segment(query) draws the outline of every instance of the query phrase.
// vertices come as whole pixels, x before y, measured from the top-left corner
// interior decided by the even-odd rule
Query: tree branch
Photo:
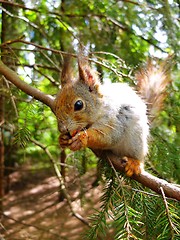
[[[33,87],[32,87],[28,84],[21,80],[17,74],[12,70],[9,68],[0,60],[0,73],[5,76],[7,80],[14,84],[15,86],[27,94],[33,97],[37,100],[38,100],[51,108],[51,109],[54,113],[54,98],[50,95],[48,95]]]
[[[47,51],[51,51],[52,53],[60,55],[60,54],[65,55],[71,56],[73,57],[77,57],[77,55],[75,54],[69,53],[59,50],[51,48],[45,47],[41,45],[31,42],[24,40],[23,41],[24,36],[20,36],[19,38],[13,40],[9,40],[1,44],[0,45],[1,48],[7,47],[9,45],[16,43],[23,43],[27,45],[31,45],[37,48],[38,49],[44,50]]]
[[[133,175],[132,178],[133,179],[157,193],[160,194],[162,194],[162,190],[160,189],[163,189],[165,196],[171,198],[175,199],[179,201],[180,201],[180,187],[175,186],[175,185],[157,177],[156,177],[149,173],[144,170],[140,175]],[[109,151],[103,151],[97,150],[95,151],[93,150],[96,155],[100,158],[109,162],[113,165],[116,170],[123,172],[125,172],[125,164],[122,159],[121,159],[117,156],[113,154]]]

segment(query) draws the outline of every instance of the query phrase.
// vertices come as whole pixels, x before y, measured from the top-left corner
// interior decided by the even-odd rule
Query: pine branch
[[[172,198],[177,200],[180,201],[180,187],[175,186],[175,185],[157,177],[156,177],[149,173],[144,170],[140,175],[133,175],[132,178],[133,179],[145,186],[149,188],[155,192],[159,194],[162,194],[161,189],[162,186],[164,193],[166,197]],[[93,152],[102,159],[107,161],[114,166],[115,169],[122,172],[125,172],[125,164],[122,159],[121,159],[117,156],[113,154],[109,151],[100,151],[98,150]]]

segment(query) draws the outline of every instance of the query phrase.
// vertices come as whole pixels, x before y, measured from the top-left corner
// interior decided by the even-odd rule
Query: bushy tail
[[[171,82],[170,73],[170,69],[172,65],[172,57],[168,57],[166,60],[158,65],[154,65],[152,60],[148,61],[147,66],[139,71],[140,72],[137,72],[135,76],[137,80],[137,86],[138,90],[147,103],[148,109],[148,113],[150,122],[153,122],[154,119],[160,111],[163,105],[164,100],[167,94],[167,87],[170,83]]]

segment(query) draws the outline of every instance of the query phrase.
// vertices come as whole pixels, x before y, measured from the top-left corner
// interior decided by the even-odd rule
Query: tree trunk
[[[3,210],[3,205],[4,189],[4,149],[3,132],[3,128],[1,126],[0,132],[0,217]],[[3,124],[4,120],[4,100],[2,94],[0,97],[0,126],[4,125]],[[2,79],[1,77],[0,83],[2,83]],[[1,86],[3,85],[1,84],[0,84]]]
[[[2,217],[1,213],[3,212],[3,206],[4,188],[4,144],[3,131],[3,127],[2,127],[4,123],[4,98],[2,94],[0,96],[0,132],[0,217]],[[5,29],[6,15],[4,11],[2,11],[2,17],[1,38],[1,42],[3,43],[5,39]],[[1,92],[2,92],[4,86],[3,85],[3,76],[0,76],[0,80]],[[2,56],[1,58],[3,61],[3,49],[1,49]],[[4,5],[3,7],[5,7]]]

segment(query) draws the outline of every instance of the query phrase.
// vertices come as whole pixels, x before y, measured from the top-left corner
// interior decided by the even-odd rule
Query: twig
[[[46,54],[42,51],[41,50],[41,54],[53,65],[54,65],[55,69],[59,71],[60,73],[60,70],[58,66],[56,65],[54,61],[52,61],[52,59]]]
[[[39,10],[32,8],[25,7],[24,5],[9,1],[1,0],[0,1],[0,3],[5,3],[3,4],[11,5],[15,7],[18,7],[23,9],[32,11],[37,12],[41,12]]]
[[[70,196],[67,191],[64,181],[64,180],[60,172],[55,160],[54,159],[49,151],[47,147],[46,147],[41,143],[33,139],[30,139],[32,143],[33,142],[36,145],[43,149],[48,156],[53,165],[55,172],[60,184],[61,190],[63,193],[66,199],[69,206],[71,212],[73,216],[74,216],[82,222],[88,226],[89,226],[89,224],[87,220],[83,218],[80,214],[76,213],[73,208]]]
[[[131,80],[135,80],[129,75],[131,74],[124,74],[124,73],[120,71],[119,72],[117,68],[113,66],[108,66],[110,65],[104,62],[106,61],[100,61],[90,58],[88,58],[88,60],[97,64],[104,67],[109,70],[115,73],[117,76],[130,78]],[[128,69],[128,67],[119,66],[126,69]]]
[[[20,117],[19,116],[15,101],[12,93],[10,89],[9,83],[3,76],[6,85],[10,92],[10,97],[12,104],[13,107],[15,112],[16,118]]]
[[[23,38],[26,36],[22,35],[21,36],[15,39],[12,39],[8,40],[5,42],[1,44],[0,43],[0,47],[3,47],[11,44],[16,43],[23,39]]]
[[[31,64],[23,64],[25,63],[20,64],[16,63],[12,66],[14,66],[14,65],[18,67],[18,66],[32,68],[36,70],[37,72],[37,68],[41,68],[50,70],[54,71],[59,72],[59,69],[56,68],[51,66],[38,64],[34,64],[30,65]],[[12,65],[9,65],[10,68]]]
[[[43,76],[51,82],[51,84],[57,87],[59,87],[59,83],[54,80],[51,76],[48,76],[41,71],[35,66],[37,65],[34,65],[34,67],[35,71],[36,71],[41,75]]]
[[[171,220],[171,218],[169,210],[168,205],[165,194],[163,188],[164,187],[160,187],[160,190],[162,194],[162,196],[164,203],[166,211],[167,217],[169,222],[171,233],[172,238],[170,239],[174,239],[174,229],[173,231],[174,227],[174,226]]]
[[[32,22],[28,20],[30,19],[27,19],[27,18],[23,16],[23,17],[15,15],[10,12],[6,9],[4,7],[0,6],[0,10],[1,8],[2,10],[3,11],[8,15],[13,18],[16,18],[24,21],[31,26],[37,29],[39,29],[37,28],[39,27]]]
[[[10,40],[1,44],[0,43],[0,47],[1,47],[11,44],[19,42],[29,45],[31,45],[39,49],[46,50],[46,51],[50,51],[56,54],[68,55],[73,57],[77,57],[77,55],[75,54],[73,54],[62,51],[50,48],[48,48],[38,44],[21,39],[25,36],[22,36],[18,38],[13,40]]]

